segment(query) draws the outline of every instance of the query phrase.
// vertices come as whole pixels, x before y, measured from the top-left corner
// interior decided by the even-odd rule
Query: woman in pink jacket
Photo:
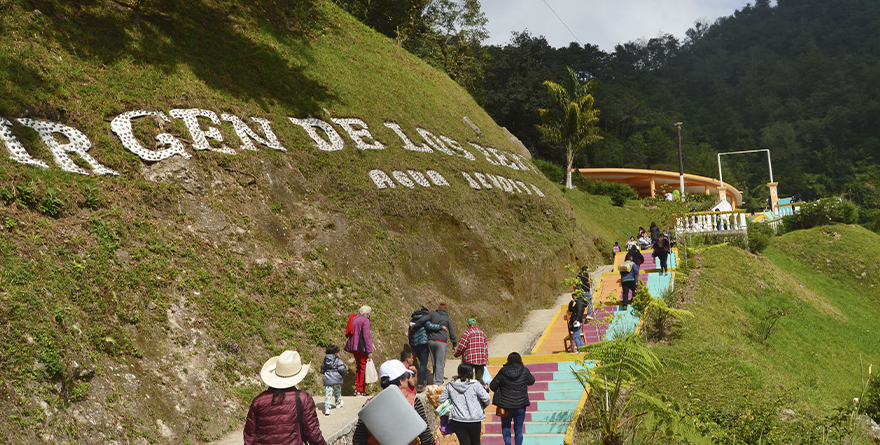
[[[357,316],[352,320],[353,334],[346,343],[345,350],[353,354],[356,361],[355,386],[355,395],[365,395],[366,391],[365,373],[367,361],[372,358],[373,347],[371,339],[370,328],[370,322],[371,308],[365,305],[360,308]]]

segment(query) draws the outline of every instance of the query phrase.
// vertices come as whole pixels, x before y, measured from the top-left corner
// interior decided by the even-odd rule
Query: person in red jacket
[[[307,442],[311,445],[326,445],[319,423],[313,398],[306,391],[298,389],[296,385],[302,381],[310,370],[311,365],[303,365],[298,352],[287,350],[280,355],[269,359],[263,366],[260,375],[269,388],[254,399],[248,413],[243,435],[245,445],[278,444],[303,445]]]

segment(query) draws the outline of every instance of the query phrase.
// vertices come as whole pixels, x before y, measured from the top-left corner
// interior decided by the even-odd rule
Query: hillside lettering
[[[219,126],[228,121],[240,141],[239,150],[258,151],[255,143],[279,151],[287,151],[272,130],[272,123],[265,118],[251,117],[251,121],[259,127],[259,133],[237,116],[226,114],[218,115],[209,109],[171,109],[167,115],[160,111],[135,110],[122,113],[111,121],[110,129],[119,139],[124,148],[147,162],[156,162],[178,155],[189,160],[191,156],[180,139],[168,133],[156,135],[156,150],[146,149],[133,133],[132,124],[134,120],[149,116],[171,124],[171,118],[182,120],[192,138],[191,149],[235,155],[238,151],[225,145]],[[86,135],[74,128],[58,123],[20,118],[19,123],[35,130],[53,154],[55,165],[65,171],[85,175],[119,176],[118,173],[102,165],[88,153],[92,145]],[[288,117],[289,121],[304,130],[318,150],[331,152],[344,150],[346,143],[333,124],[341,128],[358,150],[384,150],[387,146],[372,135],[366,122],[358,118],[330,118],[332,124],[320,119]],[[428,154],[436,152],[476,161],[477,157],[457,141],[445,135],[438,135],[417,126],[414,131],[423,139],[417,145],[396,122],[384,122],[384,126],[392,130],[400,139],[402,149]],[[411,190],[418,187],[449,186],[448,180],[436,170],[394,170],[389,173],[375,168],[367,173],[378,189],[393,189],[400,185]],[[535,185],[497,175],[478,172],[462,172],[462,176],[473,190],[487,190],[496,189],[510,194],[514,193],[545,196]],[[521,156],[468,141],[468,145],[491,165],[508,167],[512,170],[538,172]],[[21,164],[43,168],[50,168],[45,162],[32,157],[10,129],[13,122],[0,117],[0,138],[9,153],[10,158]],[[72,152],[90,167],[90,171],[76,164],[70,157]],[[69,141],[63,145],[56,137],[59,133]],[[220,147],[212,146],[208,139],[221,143]],[[206,126],[199,118],[211,123]]]

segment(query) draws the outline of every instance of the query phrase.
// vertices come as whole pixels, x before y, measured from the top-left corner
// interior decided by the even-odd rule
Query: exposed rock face
[[[519,150],[519,154],[523,156],[528,160],[532,160],[532,155],[528,149],[516,136],[509,132],[509,131],[506,127],[502,127],[502,130],[505,137]]]

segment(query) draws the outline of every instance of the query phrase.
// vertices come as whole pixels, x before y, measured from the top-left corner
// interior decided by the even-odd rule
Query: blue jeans
[[[523,427],[526,411],[526,407],[516,409],[507,409],[510,415],[501,419],[502,421],[502,434],[505,445],[511,445],[511,423],[513,420],[514,427],[515,445],[522,445],[523,441]]]
[[[581,334],[582,329],[582,325],[573,329],[572,334],[574,341],[575,346],[578,348],[584,345],[584,343]]]
[[[429,354],[428,344],[422,345],[412,346],[412,350],[417,359],[419,363],[418,385],[425,385],[427,376],[427,366]]]

